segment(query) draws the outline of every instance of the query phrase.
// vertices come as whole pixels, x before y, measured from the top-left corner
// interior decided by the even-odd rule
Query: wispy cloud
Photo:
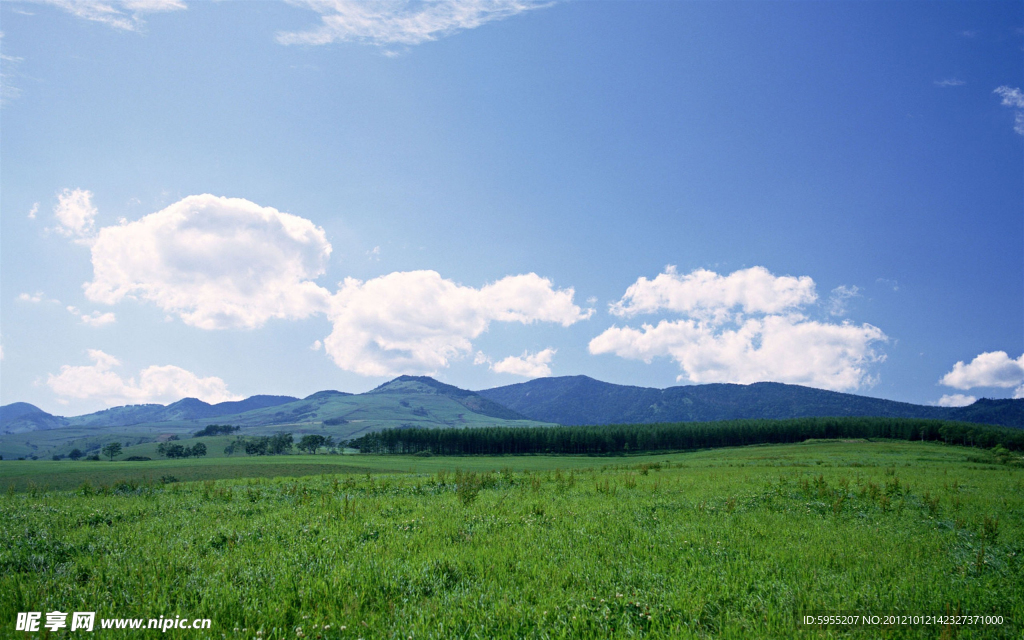
[[[992,91],[1002,97],[1001,105],[1017,109],[1024,109],[1024,92],[1019,88],[1014,88],[1004,85]],[[1024,136],[1024,111],[1019,110],[1015,112],[1014,131],[1018,134]]]
[[[116,319],[115,313],[109,312],[102,313],[98,311],[94,311],[90,314],[83,313],[77,307],[71,306],[65,307],[69,313],[79,318],[82,323],[88,326],[99,327],[115,323]]]
[[[18,296],[18,300],[23,302],[27,302],[36,304],[41,302],[44,298],[43,292],[37,292],[33,294],[26,293],[22,293]]]
[[[22,57],[8,55],[0,52],[0,106],[5,106],[21,95],[21,91],[18,87],[11,85],[11,78],[18,76],[17,69],[24,60]],[[4,34],[0,31],[0,51],[3,47],[3,40]]]
[[[180,0],[38,0],[43,3],[55,6],[79,18],[103,24],[122,31],[138,31],[145,25],[144,14],[183,10],[187,8],[185,3]]]
[[[877,278],[876,282],[884,285],[891,288],[892,292],[899,292],[899,284],[897,280],[893,279],[881,278]]]
[[[944,88],[962,86],[966,84],[965,81],[955,78],[944,78],[946,79],[938,80],[934,81],[934,84],[939,87]]]
[[[1013,88],[1005,85],[997,88],[992,92],[1002,96],[1001,105],[1017,108],[1024,108],[1024,92],[1019,88]]]
[[[337,42],[358,42],[385,47],[396,45],[415,45],[441,38],[463,30],[472,29],[492,21],[501,20],[530,10],[548,6],[553,3],[530,0],[442,0],[431,2],[400,0],[288,0],[291,4],[314,11],[321,15],[321,24],[307,30],[278,33],[277,40],[280,44],[322,45]]]
[[[860,296],[860,290],[856,285],[851,286],[841,285],[831,291],[828,302],[828,310],[830,315],[835,316],[841,316],[846,315],[849,301],[853,298]]]

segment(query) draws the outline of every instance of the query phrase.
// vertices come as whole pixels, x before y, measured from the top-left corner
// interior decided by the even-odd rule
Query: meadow
[[[0,634],[12,636],[18,611],[96,611],[98,617],[199,617],[212,619],[212,629],[168,631],[169,637],[214,638],[878,638],[1020,638],[1024,625],[1024,469],[1003,464],[989,451],[925,442],[811,441],[799,444],[754,446],[639,456],[292,456],[132,462],[0,462],[0,534],[7,543],[0,551]],[[1002,625],[812,626],[799,621],[806,614],[973,614],[1002,616]],[[103,631],[103,638],[155,635],[152,631]]]

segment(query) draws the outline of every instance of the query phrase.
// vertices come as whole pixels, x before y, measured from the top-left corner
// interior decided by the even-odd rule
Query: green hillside
[[[126,455],[153,455],[158,440],[174,435],[184,439],[211,423],[241,426],[240,436],[270,435],[282,431],[293,433],[297,439],[304,434],[329,435],[336,440],[349,439],[373,431],[386,428],[451,428],[495,426],[499,425],[540,426],[547,423],[528,420],[520,415],[476,394],[426,378],[403,376],[366,393],[354,395],[335,391],[321,391],[299,400],[235,414],[204,418],[139,423],[127,426],[101,425],[78,426],[72,425],[39,431],[0,435],[0,454],[6,460],[34,456],[48,459],[54,455],[67,455],[74,447],[88,453],[96,453],[103,444],[116,440],[125,445]],[[211,456],[222,448],[208,447]],[[152,444],[136,449],[131,446]]]

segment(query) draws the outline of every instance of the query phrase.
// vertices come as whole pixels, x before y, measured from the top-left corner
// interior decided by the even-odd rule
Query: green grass
[[[615,458],[530,456],[516,457],[283,456],[278,458],[118,463],[0,462],[0,487],[11,486],[0,500],[0,623],[8,634],[18,611],[97,611],[98,617],[206,616],[214,621],[211,632],[181,631],[179,637],[282,638],[322,638],[627,638],[941,637],[941,627],[804,628],[796,619],[802,611],[940,614],[947,610],[1004,616],[1003,627],[962,627],[946,638],[1021,637],[1024,619],[1024,470],[999,465],[985,452],[934,443],[821,442]],[[240,473],[250,478],[161,485],[114,479],[189,473]],[[92,490],[42,491],[40,485],[73,486],[88,478]]]

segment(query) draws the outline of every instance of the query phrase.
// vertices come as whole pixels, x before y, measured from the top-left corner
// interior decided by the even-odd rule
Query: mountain
[[[681,386],[659,389],[611,384],[583,376],[536,378],[527,382],[478,391],[480,395],[532,419],[569,425],[748,419],[777,419],[822,416],[869,416],[931,418],[1024,427],[1024,400],[980,400],[967,407],[950,408],[918,405],[780,383],[764,382],[747,385],[729,384],[712,384]]]
[[[195,420],[206,420],[289,403],[299,399],[289,396],[256,395],[240,401],[232,401],[210,404],[195,398],[185,398],[169,405],[150,404],[130,405],[108,409],[93,413],[65,419],[70,426],[127,426],[146,423]]]
[[[67,425],[65,419],[48,413],[31,404],[19,402],[0,406],[0,433],[21,433],[30,431],[54,429]]]
[[[506,420],[525,420],[525,416],[502,405],[486,398],[477,393],[439,382],[430,377],[403,375],[376,388],[368,393],[373,394],[395,393],[402,394],[435,394],[450,398],[476,414]]]

